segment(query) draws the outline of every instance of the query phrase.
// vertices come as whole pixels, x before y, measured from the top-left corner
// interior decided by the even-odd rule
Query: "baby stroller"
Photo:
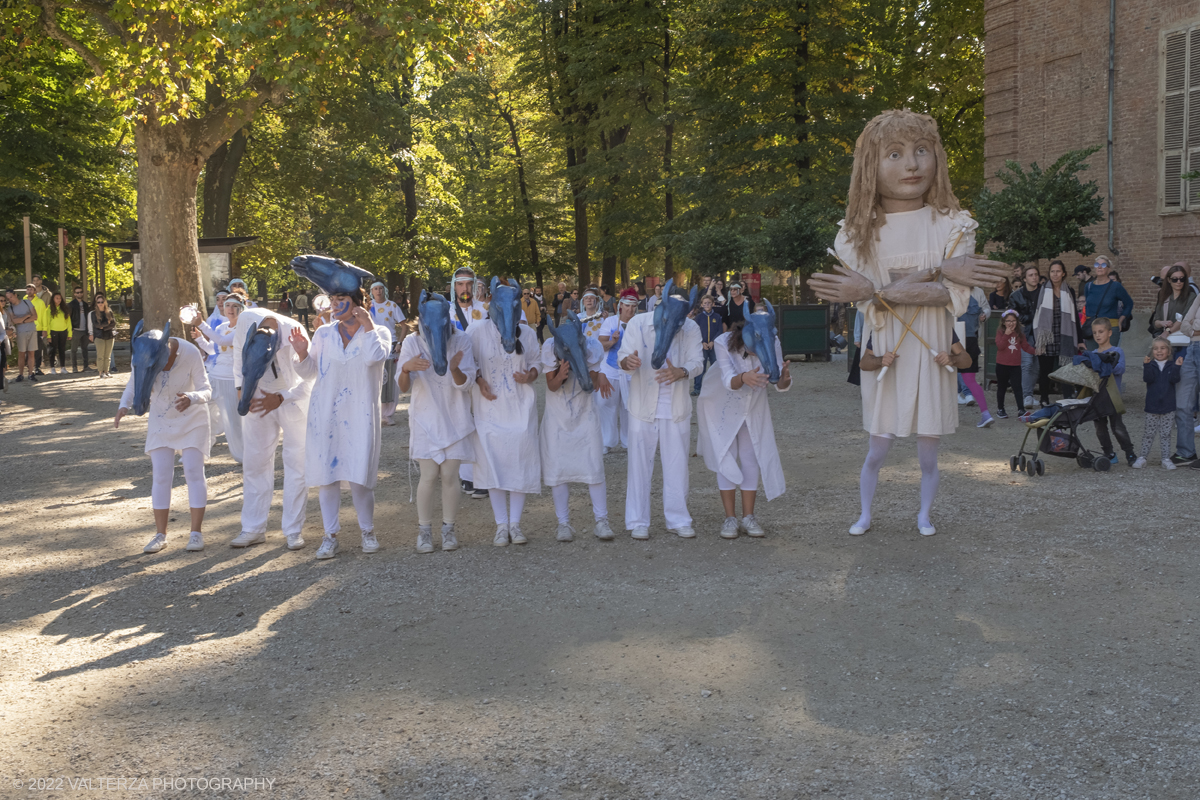
[[[1076,383],[1081,389],[1081,393],[1092,392],[1090,397],[1063,401],[1039,412],[1049,414],[1026,422],[1026,432],[1018,452],[1009,459],[1010,471],[1022,471],[1031,476],[1044,476],[1045,464],[1041,456],[1046,455],[1075,459],[1078,466],[1085,469],[1090,468],[1098,472],[1106,472],[1112,467],[1109,460],[1102,452],[1098,455],[1088,450],[1081,440],[1078,430],[1080,425],[1117,413],[1107,388],[1111,375],[1099,376],[1098,388],[1092,390],[1091,385]],[[1099,357],[1106,363],[1115,363],[1117,355],[1105,353]],[[1026,449],[1032,435],[1034,442],[1032,449]]]

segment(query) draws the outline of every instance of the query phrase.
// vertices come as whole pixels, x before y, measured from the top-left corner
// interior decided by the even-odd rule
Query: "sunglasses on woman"
[[[1171,283],[1181,283],[1179,284],[1185,283],[1185,279],[1181,277],[1173,277],[1169,279]]]

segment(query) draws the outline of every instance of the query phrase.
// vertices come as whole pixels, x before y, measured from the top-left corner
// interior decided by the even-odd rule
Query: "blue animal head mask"
[[[521,289],[515,284],[501,284],[498,277],[493,277],[491,285],[492,298],[489,307],[489,316],[499,330],[502,345],[506,353],[520,352],[518,325],[521,313],[520,305]]]
[[[669,348],[675,336],[682,327],[698,297],[698,287],[693,285],[689,300],[670,294],[675,284],[671,278],[664,288],[662,300],[656,305],[653,314],[653,324],[656,339],[650,365],[655,369],[660,369],[664,366]]]
[[[361,289],[364,282],[373,277],[372,273],[341,260],[319,255],[303,255],[293,258],[289,265],[296,275],[306,279],[330,295],[337,293],[352,294],[356,289]]]
[[[763,369],[767,374],[769,383],[777,384],[780,379],[781,367],[776,355],[776,315],[769,301],[764,298],[765,312],[757,312],[747,316],[742,332],[742,339],[747,351],[752,352],[759,360]]]
[[[572,374],[585,392],[592,392],[594,388],[587,362],[587,344],[581,320],[575,312],[570,312],[558,327],[547,319],[547,324],[553,337],[555,354],[558,359],[569,364]]]
[[[278,329],[266,328],[259,328],[257,323],[251,323],[248,327],[242,353],[242,362],[243,384],[238,407],[239,416],[247,416],[258,383],[268,368],[275,370],[274,359],[280,348],[280,337]]]
[[[134,371],[135,381],[133,405],[132,410],[135,415],[144,415],[150,406],[152,388],[158,375],[165,367],[170,355],[169,337],[171,321],[167,320],[162,331],[154,330],[143,332],[143,322],[139,321],[136,325],[131,343],[131,365]]]
[[[420,324],[420,333],[428,351],[435,373],[440,376],[444,376],[448,368],[448,343],[453,327],[450,315],[450,303],[443,295],[435,293],[430,294],[422,290],[418,306],[418,316]]]

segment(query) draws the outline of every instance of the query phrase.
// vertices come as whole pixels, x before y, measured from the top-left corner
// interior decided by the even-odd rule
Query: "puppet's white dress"
[[[336,321],[320,328],[314,333],[307,358],[297,364],[297,371],[307,379],[315,378],[308,407],[306,449],[306,480],[309,487],[324,486],[346,480],[372,489],[377,485],[381,443],[381,409],[380,398],[384,363],[391,350],[391,333],[380,325],[369,331],[361,326],[343,349],[339,325]]]
[[[928,351],[910,334],[900,346],[896,360],[882,380],[877,382],[875,373],[864,373],[861,384],[864,429],[872,435],[905,437],[913,434],[935,436],[953,433],[958,425],[957,374],[937,365]],[[917,211],[887,214],[875,246],[875,256],[870,261],[859,260],[843,229],[837,236],[835,248],[840,258],[856,271],[870,279],[877,291],[910,272],[937,268],[945,258],[974,252],[976,223],[965,210],[956,214],[943,214],[927,206]],[[950,351],[954,321],[967,310],[971,288],[942,280],[951,297],[945,307],[923,307],[891,304],[896,313],[911,321],[913,330],[938,352]],[[874,299],[860,305],[865,319],[862,342],[871,339],[872,350],[877,356],[894,350],[904,331],[904,324]],[[960,231],[964,232],[953,252],[949,252]]]
[[[767,392],[769,386],[758,388],[745,385],[735,391],[731,387],[733,377],[749,371],[763,371],[759,359],[748,349],[741,354],[729,351],[730,332],[716,337],[714,346],[715,364],[709,369],[696,405],[698,426],[697,449],[707,468],[722,475],[737,486],[742,483],[742,473],[737,460],[736,437],[744,424],[749,432],[767,500],[772,500],[784,493],[786,486],[774,432]],[[777,363],[783,364],[781,345],[777,337],[775,344]]]
[[[473,482],[476,488],[538,494],[541,488],[541,474],[536,393],[533,385],[516,383],[513,374],[541,366],[540,350],[534,331],[524,324],[516,326],[524,353],[506,353],[501,345],[499,329],[491,319],[482,319],[470,325],[467,332],[479,374],[489,383],[496,400],[485,400],[477,384],[472,383],[472,404],[475,421]]]
[[[552,487],[567,483],[599,484],[605,481],[602,438],[599,414],[594,398],[600,398],[598,391],[584,393],[573,371],[571,375],[555,392],[547,388],[541,428],[540,444],[544,485]],[[598,371],[604,356],[604,349],[595,338],[585,337],[587,365],[590,371]],[[553,349],[554,339],[549,337],[542,346],[541,369],[545,374],[558,368],[558,360]]]
[[[430,459],[439,464],[449,460],[472,461],[474,454],[470,436],[475,426],[471,410],[471,393],[476,369],[467,335],[455,329],[447,342],[447,363],[460,351],[464,352],[459,367],[468,379],[461,387],[455,384],[449,366],[444,376],[437,375],[432,366],[422,371],[408,373],[411,380],[411,397],[408,414],[410,431],[409,457],[416,460]],[[419,357],[433,362],[421,335],[409,335],[401,344],[400,365]]]
[[[211,440],[209,415],[206,406],[211,400],[211,389],[205,368],[203,355],[195,346],[183,339],[171,337],[177,346],[177,352],[170,370],[162,370],[154,380],[149,407],[146,413],[147,429],[145,453],[160,448],[170,448],[177,451],[195,447],[207,460],[210,453]],[[132,408],[137,370],[134,366],[120,401],[120,407]],[[179,393],[185,394],[192,403],[183,411],[176,411],[175,404]]]

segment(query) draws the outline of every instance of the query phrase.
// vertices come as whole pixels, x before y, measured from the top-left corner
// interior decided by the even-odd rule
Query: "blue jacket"
[[[1114,346],[1105,351],[1093,350],[1073,357],[1073,364],[1084,363],[1101,377],[1112,376],[1119,391],[1122,383],[1121,377],[1126,371],[1125,357],[1122,348]]]
[[[1180,369],[1173,359],[1169,359],[1164,368],[1160,369],[1155,361],[1145,364],[1143,370],[1143,379],[1147,385],[1145,412],[1151,414],[1166,414],[1175,412],[1176,408],[1175,390],[1174,385],[1180,381]]]
[[[1091,282],[1087,284],[1084,292],[1086,313],[1089,320],[1098,317],[1116,319],[1120,316],[1132,317],[1133,300],[1127,291],[1119,281],[1111,280],[1103,286]]]

